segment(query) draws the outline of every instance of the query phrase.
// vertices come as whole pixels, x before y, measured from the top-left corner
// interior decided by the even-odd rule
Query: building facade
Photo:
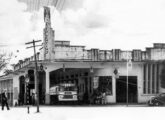
[[[51,27],[51,21],[50,10],[47,6],[44,9],[44,17],[45,25],[43,39],[43,46],[40,50],[40,52],[36,54],[38,63],[38,66],[43,66],[43,70],[38,72],[40,104],[55,104],[52,96],[50,93],[50,88],[61,82],[72,82],[77,84],[79,96],[82,96],[82,100],[85,93],[88,94],[88,98],[90,101],[95,90],[97,90],[100,92],[106,92],[106,99],[107,103],[126,103],[127,95],[128,92],[128,103],[144,103],[152,96],[165,91],[164,86],[164,80],[162,76],[164,67],[165,51],[165,43],[154,43],[153,47],[148,48],[144,51],[137,49],[130,51],[123,51],[119,49],[106,50],[92,49],[88,50],[83,46],[78,45],[76,46],[72,46],[69,41],[63,41],[55,40],[55,36],[54,31]],[[35,68],[34,55],[22,61],[15,65],[15,69],[12,77],[13,83],[13,105],[21,101],[21,103],[26,103],[25,98],[26,100],[25,94],[28,91],[25,89],[26,83],[25,81],[27,74],[29,79],[29,88],[28,92],[30,96],[30,103],[32,103],[32,93],[35,93],[36,89],[35,80]]]
[[[1,76],[0,79],[0,95],[2,92],[2,90],[6,90],[7,92],[7,96],[9,104],[9,105],[13,105],[13,77],[10,73],[9,75]],[[1,95],[0,98],[0,105],[2,101],[1,100]]]

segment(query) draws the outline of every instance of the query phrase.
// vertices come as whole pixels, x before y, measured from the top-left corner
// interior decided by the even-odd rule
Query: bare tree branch
[[[6,54],[8,53],[6,52],[1,52],[0,55],[0,71],[2,71],[9,63],[13,55],[13,53]]]

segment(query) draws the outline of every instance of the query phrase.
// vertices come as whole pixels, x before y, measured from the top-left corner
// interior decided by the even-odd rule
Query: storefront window
[[[108,95],[112,95],[112,77],[110,76],[99,76],[99,87],[98,88],[99,92],[103,92],[101,93],[105,92],[107,96]]]

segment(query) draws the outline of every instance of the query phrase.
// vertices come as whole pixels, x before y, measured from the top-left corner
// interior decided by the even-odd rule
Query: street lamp
[[[42,63],[41,62],[39,69],[39,71],[42,71],[40,72],[44,71]]]

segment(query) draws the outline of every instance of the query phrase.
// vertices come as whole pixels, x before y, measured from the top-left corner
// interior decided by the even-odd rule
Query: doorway
[[[121,76],[117,79],[116,80],[116,102],[119,103],[126,103],[127,101],[127,77],[125,76]],[[128,103],[137,103],[137,76],[128,76]]]

